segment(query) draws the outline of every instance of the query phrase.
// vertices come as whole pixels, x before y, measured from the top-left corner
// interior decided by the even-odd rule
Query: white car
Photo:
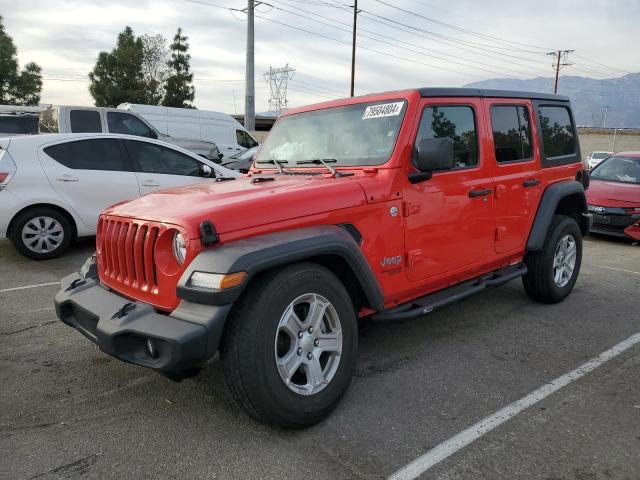
[[[591,170],[605,159],[614,153],[609,151],[593,151],[590,156],[586,157],[587,165],[588,170]]]
[[[95,235],[98,216],[107,206],[144,195],[155,190],[200,182],[239,177],[240,173],[228,169],[181,148],[156,140],[127,135],[107,134],[51,134],[0,139],[0,237],[8,237],[22,254],[33,259],[48,259],[60,255],[76,238]]]

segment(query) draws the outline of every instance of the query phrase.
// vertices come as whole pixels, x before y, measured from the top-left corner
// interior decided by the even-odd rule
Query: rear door
[[[446,171],[435,171],[429,180],[407,186],[404,192],[405,242],[407,257],[407,276],[410,281],[420,281],[441,276],[448,277],[461,273],[465,274],[475,267],[479,268],[493,258],[493,236],[494,232],[492,183],[482,133],[485,129],[481,102],[479,98],[461,99],[441,99],[429,98],[422,101],[422,111],[413,148],[414,156],[421,138],[449,138],[453,139],[454,168]]]
[[[95,230],[99,214],[107,207],[113,204],[138,197],[140,193],[136,176],[117,138],[92,138],[45,145],[39,149],[39,157],[50,184],[65,202],[74,210],[89,229]]]
[[[134,167],[142,195],[156,190],[169,188],[201,182],[209,177],[202,177],[202,162],[175,149],[149,142],[133,140],[125,140],[126,149]]]
[[[483,99],[491,132],[491,146],[489,156],[493,179],[495,219],[496,223],[495,240],[495,251],[501,254],[524,249],[532,221],[537,209],[542,190],[540,174],[540,160],[532,129],[533,121],[533,109],[530,100],[496,99]]]

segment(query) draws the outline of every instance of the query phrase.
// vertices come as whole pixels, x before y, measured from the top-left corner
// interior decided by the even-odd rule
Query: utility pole
[[[556,52],[550,52],[546,55],[554,55],[554,62],[553,66],[555,69],[555,73],[554,94],[558,93],[557,92],[559,76],[559,72],[562,67],[572,65],[568,62],[567,64],[568,54],[573,52],[575,50],[559,50]]]
[[[604,108],[603,126],[603,128],[606,128],[606,122],[609,105],[605,105]]]
[[[351,73],[351,77],[350,96],[353,97],[354,95],[355,73],[355,65],[356,43],[357,22],[358,8],[358,4],[357,0],[354,0],[353,28],[352,39],[352,50]]]
[[[245,103],[244,126],[247,131],[255,131],[255,97],[254,74],[254,0],[248,0],[247,9],[247,35],[245,81]]]

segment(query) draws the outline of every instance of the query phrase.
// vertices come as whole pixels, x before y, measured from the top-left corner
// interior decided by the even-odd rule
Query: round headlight
[[[179,264],[183,264],[185,260],[186,256],[186,244],[185,240],[183,236],[180,232],[175,232],[173,239],[173,251],[175,258]]]

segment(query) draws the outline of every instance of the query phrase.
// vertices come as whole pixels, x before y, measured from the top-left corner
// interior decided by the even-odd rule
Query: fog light
[[[220,274],[196,271],[190,276],[189,285],[194,287],[219,290],[230,288],[240,285],[248,275],[244,272],[239,272],[231,274]]]
[[[155,358],[157,357],[157,353],[156,346],[153,340],[151,339],[147,339],[146,344],[147,353],[148,353],[151,358]]]

